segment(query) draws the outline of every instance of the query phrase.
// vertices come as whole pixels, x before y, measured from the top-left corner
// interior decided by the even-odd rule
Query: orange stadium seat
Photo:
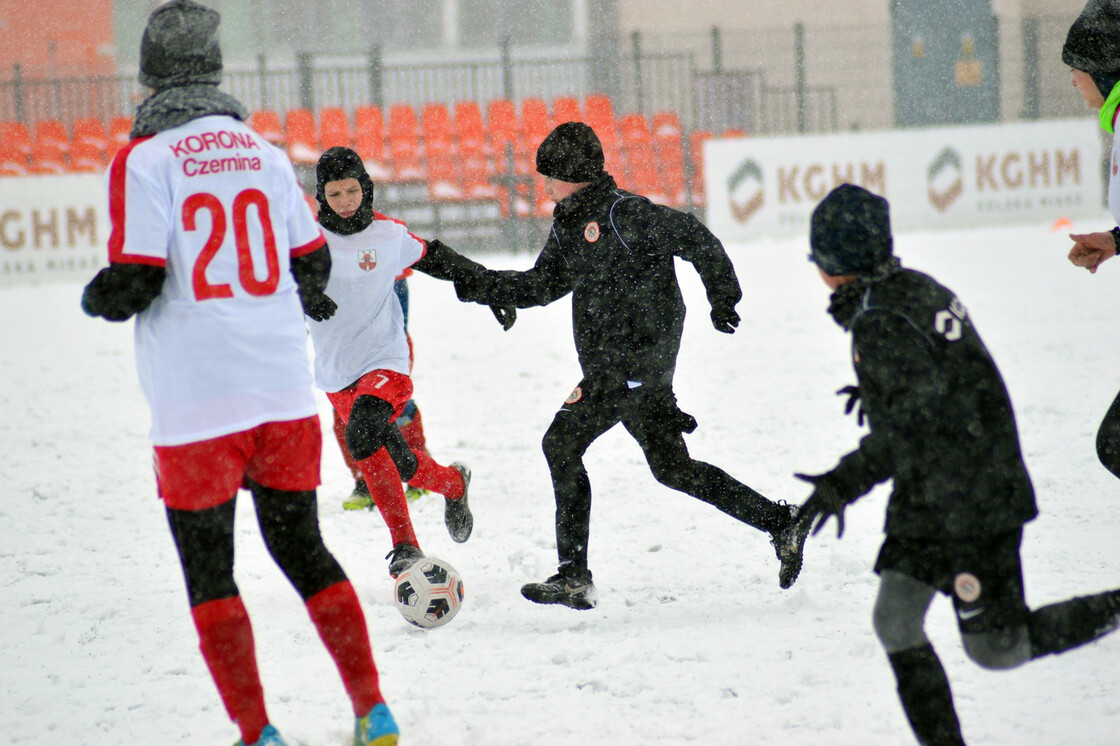
[[[248,122],[248,126],[267,141],[276,145],[282,144],[284,139],[279,116],[275,111],[267,109],[260,109],[251,113]]]
[[[480,106],[475,101],[458,101],[454,107],[454,135],[460,156],[465,157],[485,156],[487,152],[487,139]]]
[[[456,161],[450,154],[427,158],[428,184],[429,198],[436,201],[461,200],[464,196]]]
[[[352,135],[348,117],[345,111],[339,107],[327,107],[320,110],[319,117],[318,141],[321,149],[325,150],[335,146],[348,147],[352,144]]]
[[[130,134],[133,122],[132,118],[128,116],[113,116],[109,122],[109,138],[107,144],[107,156],[111,159],[119,149],[129,142],[130,138]]]
[[[506,154],[506,148],[507,144],[512,146],[515,157],[520,128],[516,108],[511,101],[504,99],[489,102],[487,109],[487,124],[494,163],[494,171],[503,173],[507,171]]]
[[[317,133],[313,114],[309,110],[301,108],[293,108],[286,113],[284,119],[284,139],[290,157],[294,163],[311,164],[316,162],[320,154],[317,148]]]
[[[49,140],[42,142],[35,142],[32,147],[30,173],[35,174],[56,174],[65,173],[68,167],[65,151],[55,141]]]
[[[22,153],[25,160],[30,156],[32,141],[30,130],[27,125],[22,122],[13,120],[0,123],[0,137],[8,147]]]
[[[99,146],[95,141],[86,139],[78,139],[72,143],[69,155],[69,171],[80,173],[94,173],[103,171],[106,165],[105,156],[105,150]]]
[[[108,143],[108,136],[104,124],[101,119],[89,117],[75,119],[73,126],[72,147],[80,142],[89,143],[104,151]]]
[[[54,119],[38,120],[33,127],[34,145],[59,148],[64,154],[70,147],[70,138],[65,126],[61,121]]]
[[[562,123],[572,121],[583,121],[583,116],[577,99],[573,97],[558,97],[553,102],[553,111],[552,115],[551,126],[554,127]]]
[[[416,113],[410,105],[396,104],[389,108],[388,139],[389,158],[394,178],[402,180],[413,180],[426,178],[426,171],[422,159]]]
[[[450,112],[446,105],[441,103],[428,103],[421,109],[421,133],[423,138],[426,157],[431,159],[451,156],[454,148],[454,142]]]
[[[386,163],[384,135],[384,121],[382,109],[375,105],[365,105],[355,108],[353,136],[355,151],[360,155],[372,179],[387,179],[391,175]]]
[[[26,175],[29,171],[29,155],[0,134],[0,176],[13,176]]]

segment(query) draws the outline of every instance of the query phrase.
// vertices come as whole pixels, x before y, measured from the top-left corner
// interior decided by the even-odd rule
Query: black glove
[[[819,475],[809,475],[797,473],[794,476],[813,485],[814,491],[799,509],[797,519],[804,529],[815,522],[812,532],[814,536],[819,533],[829,518],[835,516],[838,523],[837,539],[842,538],[844,527],[843,509],[852,501],[844,497],[835,477],[830,473]]]
[[[733,307],[719,306],[711,308],[711,318],[715,329],[723,333],[732,334],[740,322],[740,317]]]
[[[517,315],[515,307],[489,306],[492,312],[501,325],[504,331],[507,331],[513,327],[516,321]]]
[[[861,427],[864,423],[865,415],[861,402],[861,391],[858,385],[849,385],[837,391],[836,394],[841,396],[845,395],[849,397],[845,405],[844,414],[848,415],[855,409],[857,404],[860,404],[857,413],[857,424]]]
[[[325,294],[321,292],[309,293],[305,296],[301,291],[300,297],[305,315],[317,322],[325,321],[333,316],[337,309],[337,305],[335,301]]]
[[[102,317],[110,321],[121,322],[146,309],[161,292],[166,273],[163,267],[139,264],[112,264],[100,270],[84,289],[81,304],[83,311],[90,316]]]

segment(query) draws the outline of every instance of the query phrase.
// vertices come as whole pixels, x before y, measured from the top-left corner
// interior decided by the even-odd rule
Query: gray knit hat
[[[1062,62],[1071,67],[1089,74],[1106,98],[1120,77],[1120,0],[1089,0],[1078,17],[1071,26],[1062,49]]]
[[[203,84],[216,85],[221,83],[223,65],[218,35],[220,13],[190,0],[172,0],[153,11],[149,18],[141,40],[139,81],[146,86],[158,90],[182,86]]]

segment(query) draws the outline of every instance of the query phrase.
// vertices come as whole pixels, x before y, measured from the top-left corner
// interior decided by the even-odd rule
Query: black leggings
[[[1115,476],[1120,478],[1120,394],[1118,394],[1108,410],[1102,422],[1098,431],[1096,444],[1098,457],[1102,464]]]
[[[260,528],[269,552],[305,602],[322,590],[348,578],[323,543],[318,524],[315,491],[291,492],[269,488],[250,482]],[[191,608],[209,601],[240,595],[233,577],[235,497],[222,505],[199,511],[167,510],[170,527],[182,563]]]
[[[691,458],[682,435],[695,427],[695,420],[680,411],[670,386],[608,387],[584,379],[579,387],[580,397],[577,402],[567,404],[558,412],[543,439],[542,446],[552,475],[556,504],[556,530],[560,565],[587,570],[591,493],[590,483],[582,458],[591,443],[620,421],[642,448],[653,475],[660,483],[693,496],[756,528],[771,532],[782,528],[783,512],[779,506],[714,466]]]

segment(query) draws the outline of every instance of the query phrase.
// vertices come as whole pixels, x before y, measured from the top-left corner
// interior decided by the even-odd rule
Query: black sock
[[[963,746],[964,742],[954,707],[949,683],[940,661],[931,645],[927,644],[888,655],[895,676],[900,699],[913,731],[921,746]]]
[[[1030,614],[1029,627],[1033,658],[1064,652],[1100,638],[1116,629],[1120,624],[1120,589],[1099,594],[1075,598],[1038,609]]]

